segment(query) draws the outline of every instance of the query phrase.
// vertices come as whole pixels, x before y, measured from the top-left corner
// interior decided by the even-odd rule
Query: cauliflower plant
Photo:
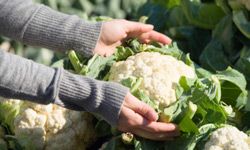
[[[243,132],[238,130],[236,127],[230,126],[227,126],[220,128],[215,131],[211,134],[209,139],[205,145],[205,150],[249,150],[250,148],[250,137]]]
[[[94,131],[92,123],[92,117],[88,114],[84,112],[79,112],[65,109],[56,105],[51,104],[47,105],[42,105],[36,104],[29,102],[22,102],[19,112],[13,121],[13,130],[20,143],[24,146],[29,149],[33,148],[39,150],[59,150],[57,149],[64,150],[72,149],[77,150],[84,149],[87,144],[94,140]],[[20,101],[13,100],[9,100],[4,103],[9,104],[17,103]]]
[[[181,76],[185,76],[189,78],[195,78],[195,73],[193,68],[180,61],[173,57],[168,55],[163,55],[157,52],[142,52],[132,56],[128,57],[127,60],[114,63],[112,67],[111,67],[109,79],[111,81],[119,82],[130,77],[140,77],[143,79],[142,83],[139,88],[143,90],[149,97],[155,100],[160,104],[167,106],[171,104],[176,101],[175,87],[179,80]]]

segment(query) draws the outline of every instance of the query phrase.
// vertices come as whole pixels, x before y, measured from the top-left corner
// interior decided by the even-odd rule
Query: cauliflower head
[[[92,122],[93,117],[89,114],[84,112],[80,112],[69,110],[53,104],[46,105],[42,105],[36,104],[29,102],[23,102],[20,107],[20,111],[14,119],[13,122],[13,128],[15,135],[19,141],[24,147],[28,149],[47,150],[56,150],[60,149],[62,150],[75,149],[73,150],[81,149],[85,149],[85,147],[93,141],[95,137],[94,132],[94,128]],[[11,104],[19,102],[16,100],[11,100],[4,102]]]
[[[220,128],[213,132],[212,133],[210,136],[209,140],[206,142],[205,146],[205,150],[249,150],[250,148],[250,138],[243,132],[239,130],[235,127],[231,126],[227,126]]]
[[[173,57],[168,55],[163,55],[157,52],[142,52],[132,56],[128,57],[127,60],[114,63],[112,67],[111,67],[109,79],[111,81],[119,82],[130,77],[135,77],[139,78],[139,77],[143,79],[142,83],[139,88],[143,90],[149,97],[153,99],[157,102],[162,105],[167,106],[171,104],[176,101],[176,96],[175,89],[178,82],[181,76],[185,76],[189,78],[195,78],[195,73],[193,67],[187,66],[184,62],[180,61]]]

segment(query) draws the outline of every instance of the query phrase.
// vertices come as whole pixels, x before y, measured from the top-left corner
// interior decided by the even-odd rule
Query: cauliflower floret
[[[53,150],[62,149],[62,146],[65,150],[70,149],[78,149],[80,150],[85,149],[86,145],[87,145],[92,141],[94,140],[94,133],[93,126],[90,124],[92,119],[91,118],[88,113],[82,113],[82,115],[79,115],[79,112],[73,111],[69,111],[65,114],[65,118],[69,118],[66,121],[64,128],[66,128],[66,129],[59,131],[55,137],[55,135],[50,133],[47,137],[48,141],[46,149],[49,150]],[[72,139],[75,141],[71,140],[65,140],[65,137]]]
[[[131,77],[139,77],[143,78],[143,81],[139,88],[145,91],[144,92],[157,102],[163,105],[167,106],[171,104],[176,101],[175,88],[181,76],[185,76],[189,78],[195,78],[195,73],[193,68],[188,66],[184,63],[171,56],[165,55],[155,52],[142,52],[132,56],[128,57],[127,60],[118,62],[113,64],[111,68],[109,79],[111,81],[120,82],[124,79]]]
[[[244,132],[240,131],[235,127],[231,126],[228,126],[218,129],[211,134],[209,140],[205,145],[205,150],[249,150],[250,148],[249,138]]]
[[[248,0],[238,0],[241,4],[245,6],[247,10],[250,10],[250,1]]]
[[[10,42],[6,42],[8,41],[1,43],[0,45],[0,49],[4,50],[5,51],[9,51],[11,49],[11,45]]]
[[[40,150],[65,150],[72,149],[77,150],[83,149],[89,144],[94,141],[95,137],[94,132],[94,127],[92,123],[93,118],[90,114],[83,112],[79,112],[65,109],[56,105],[51,104],[47,105],[42,105],[36,104],[29,102],[23,102],[19,114],[14,118],[14,132],[16,136],[22,144],[27,145],[27,144],[34,146],[35,149]],[[5,103],[19,103],[19,100],[8,100],[10,101],[5,101]]]

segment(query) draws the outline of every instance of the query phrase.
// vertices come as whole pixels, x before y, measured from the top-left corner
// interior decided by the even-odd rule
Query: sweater
[[[0,96],[7,98],[13,98],[23,100],[27,100],[41,104],[48,104],[53,103],[69,109],[80,111],[86,111],[99,114],[109,123],[114,126],[117,125],[122,104],[127,93],[128,89],[119,84],[111,82],[105,82],[82,76],[71,73],[61,68],[52,68],[12,54],[0,50]],[[91,56],[99,37],[101,29],[102,23],[90,23],[81,19],[74,15],[68,15],[55,11],[48,7],[40,4],[33,3],[32,0],[0,0],[0,35],[5,36],[24,43],[28,45],[43,47],[64,52],[70,49],[73,49],[87,56]]]

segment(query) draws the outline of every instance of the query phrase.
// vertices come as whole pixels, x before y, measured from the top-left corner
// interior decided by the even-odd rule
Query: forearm
[[[76,110],[87,111],[97,113],[104,117],[107,121],[113,125],[117,124],[118,117],[120,112],[120,108],[123,102],[124,98],[128,91],[128,89],[118,84],[114,83],[110,83],[99,81],[89,78],[73,74],[66,71],[62,69],[56,69],[35,63],[32,61],[4,52],[0,50],[0,96],[10,98],[15,98],[19,99],[32,101],[38,103],[45,104],[54,103],[70,109]]]
[[[0,34],[23,42],[29,45],[39,46],[44,47],[51,49],[65,51],[71,49],[73,49],[87,56],[92,55],[92,51],[94,48],[98,39],[101,28],[101,23],[89,23],[84,21],[77,16],[67,15],[53,10],[43,5],[38,4],[34,4],[31,0],[0,0]]]

